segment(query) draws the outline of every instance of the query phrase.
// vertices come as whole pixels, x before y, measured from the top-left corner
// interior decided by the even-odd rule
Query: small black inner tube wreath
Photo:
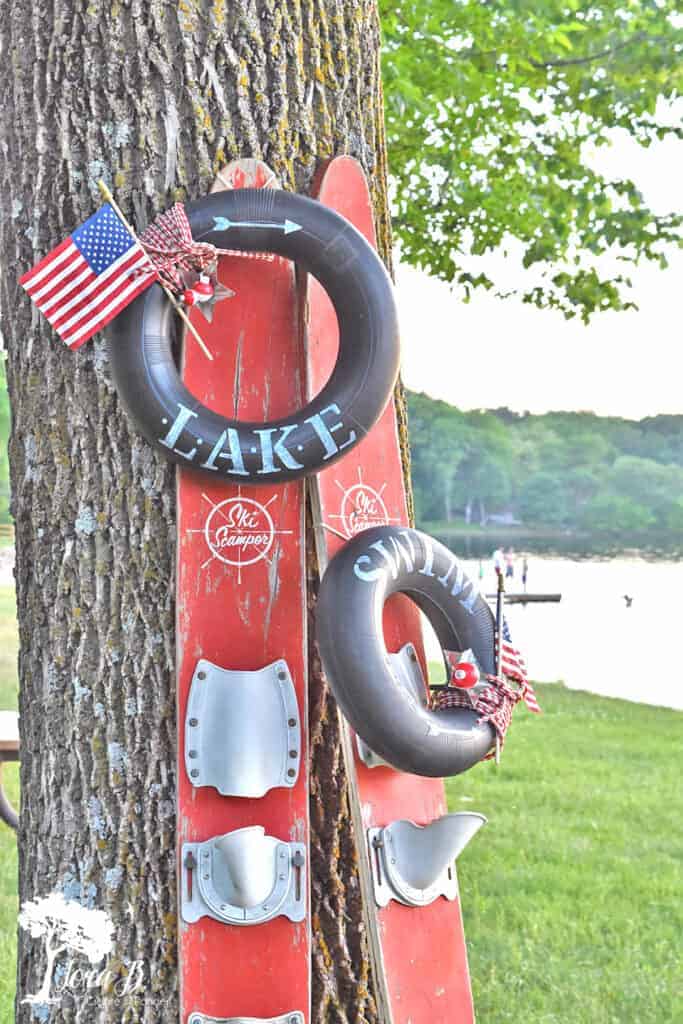
[[[313,199],[274,189],[246,189],[215,193],[185,206],[193,237],[225,249],[276,253],[294,261],[317,278],[334,304],[339,326],[340,339],[338,359],[327,384],[309,404],[290,416],[261,423],[242,422],[216,414],[197,400],[183,384],[173,359],[172,343],[176,322],[172,305],[159,285],[153,285],[116,317],[109,330],[109,352],[114,381],[126,409],[145,438],[169,459],[214,478],[220,475],[241,484],[280,483],[317,472],[348,452],[375,424],[388,402],[398,373],[399,345],[397,315],[391,282],[378,256],[360,233],[344,218]]]
[[[496,741],[492,725],[479,722],[480,713],[465,708],[433,709],[415,699],[392,673],[382,631],[382,609],[387,598],[398,591],[409,596],[427,616],[444,650],[472,650],[484,674],[494,674],[494,616],[473,581],[466,576],[457,558],[442,544],[417,530],[383,525],[358,534],[333,557],[322,580],[317,608],[317,637],[327,678],[339,706],[355,731],[373,752],[401,771],[429,777],[447,777],[466,771],[483,759]]]

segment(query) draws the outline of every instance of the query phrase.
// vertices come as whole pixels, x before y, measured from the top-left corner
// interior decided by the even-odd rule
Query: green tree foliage
[[[599,494],[582,510],[579,520],[581,526],[598,530],[608,528],[625,531],[647,529],[658,525],[656,518],[653,514],[644,504],[640,504],[627,496],[607,492]]]
[[[602,530],[683,529],[683,416],[653,417],[636,422],[584,413],[550,413],[541,416],[519,415],[507,409],[466,413],[425,395],[409,393],[409,406],[413,480],[418,521],[457,521],[485,523],[497,519],[518,520],[534,525]]]
[[[530,522],[553,526],[562,524],[567,520],[570,500],[565,483],[559,476],[549,472],[538,472],[529,477],[519,495],[517,503],[520,516],[525,520]]]
[[[421,0],[411,3],[381,3],[385,45],[384,75],[391,174],[395,184],[395,227],[404,259],[462,287],[466,297],[473,286],[494,287],[498,285],[478,269],[476,257],[516,239],[531,281],[521,293],[525,302],[561,309],[568,318],[578,314],[586,321],[597,310],[629,308],[628,277],[601,266],[600,256],[609,250],[627,265],[648,258],[664,263],[667,244],[680,244],[681,216],[653,214],[627,173],[609,182],[589,165],[586,150],[607,144],[619,129],[645,148],[670,133],[683,138],[683,127],[669,115],[669,103],[679,97],[683,86],[683,13],[679,0],[519,0]]]
[[[447,403],[430,399],[426,396],[416,394],[411,396],[411,410],[410,431],[411,445],[422,453],[420,459],[412,466],[417,518],[428,519],[434,507],[440,508],[447,519],[453,517],[459,498],[454,492],[456,474],[462,462],[468,458],[470,433],[463,413]]]
[[[512,453],[509,434],[504,425],[495,415],[480,412],[468,413],[464,418],[468,437],[468,449],[454,482],[455,497],[465,506],[465,518],[469,523],[473,519],[484,522],[491,505],[499,505],[508,501],[511,495],[511,488],[508,467]]]

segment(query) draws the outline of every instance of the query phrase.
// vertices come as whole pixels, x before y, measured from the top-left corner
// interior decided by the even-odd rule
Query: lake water
[[[529,563],[528,591],[563,594],[561,604],[508,605],[506,613],[513,640],[526,658],[531,679],[542,681],[562,680],[570,688],[683,710],[683,562],[675,551],[633,550],[598,555],[588,550],[556,552],[546,551],[527,552]],[[495,591],[495,576],[490,558],[493,544],[486,544],[486,555],[453,538],[441,538],[460,557],[474,579],[478,579],[480,556],[485,572],[481,588],[490,594]],[[521,550],[517,553],[515,579],[506,582],[510,592],[521,592]],[[624,599],[625,593],[633,598],[630,608]]]
[[[561,603],[508,606],[506,614],[514,642],[526,658],[531,679],[542,681],[563,681],[570,688],[683,710],[683,552],[654,543],[651,547],[627,550],[605,543],[599,552],[568,539],[564,545],[536,542],[534,551],[526,551],[529,562],[528,591],[563,594]],[[470,576],[478,580],[480,559],[485,571],[481,589],[492,594],[496,583],[490,556],[495,544],[486,538],[467,539],[441,537],[444,543],[461,558]],[[0,583],[12,584],[13,548],[0,549]],[[507,588],[512,592],[521,591],[521,559],[526,550],[520,546],[516,556],[516,575]],[[429,660],[441,660],[437,641],[426,635]],[[623,594],[633,597],[632,605],[627,607]]]

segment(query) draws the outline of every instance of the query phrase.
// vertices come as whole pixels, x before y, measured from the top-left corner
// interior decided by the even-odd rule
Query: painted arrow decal
[[[223,231],[232,228],[246,227],[251,228],[274,229],[283,230],[285,235],[301,230],[302,226],[297,223],[287,219],[283,223],[234,222],[224,217],[214,217],[214,229],[218,231]]]

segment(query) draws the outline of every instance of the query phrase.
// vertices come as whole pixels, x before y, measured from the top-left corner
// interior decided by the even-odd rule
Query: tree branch
[[[539,62],[530,59],[532,66],[539,69],[544,68],[572,66],[588,64],[612,55],[630,46],[641,42],[647,38],[647,32],[641,31],[628,40],[591,55],[587,55],[583,57],[554,59]]]
[[[540,69],[547,68],[586,65],[613,55],[630,46],[642,42],[648,38],[646,30],[637,33],[629,39],[606,48],[596,53],[580,57],[551,59],[540,61],[529,59],[529,63],[535,68]],[[460,55],[470,58],[479,58],[493,56],[501,52],[501,47],[489,50],[470,50],[462,51]],[[650,42],[660,42],[662,37],[650,37]]]

